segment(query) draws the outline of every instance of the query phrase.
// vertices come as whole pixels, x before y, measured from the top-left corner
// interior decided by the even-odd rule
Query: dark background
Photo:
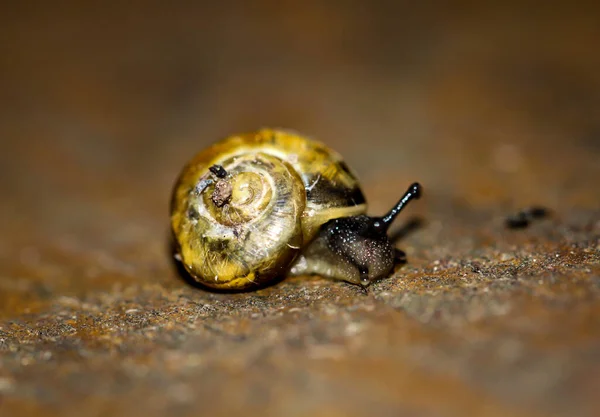
[[[273,1],[205,3],[120,2],[4,2],[0,10],[0,416],[53,415],[263,415],[318,416],[477,415],[481,416],[598,415],[600,375],[600,10],[590,2],[545,2]],[[412,181],[421,181],[427,194],[396,221],[409,262],[365,296],[353,286],[317,278],[294,278],[257,292],[219,295],[191,287],[177,273],[169,253],[168,205],[171,187],[181,167],[193,154],[220,137],[264,126],[291,128],[322,140],[341,153],[360,176],[372,213],[383,213]],[[548,207],[552,215],[524,230],[506,230],[504,217],[532,204]],[[401,228],[415,218],[422,219],[417,228]]]

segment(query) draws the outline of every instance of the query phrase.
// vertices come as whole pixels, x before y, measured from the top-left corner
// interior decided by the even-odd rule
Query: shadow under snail
[[[396,216],[410,200],[420,196],[421,188],[418,183],[412,184],[395,206],[383,217],[366,216],[366,202],[358,181],[339,154],[322,144],[289,131],[263,129],[252,133],[230,136],[201,151],[185,166],[173,190],[171,209],[171,224],[176,243],[176,257],[196,281],[210,288],[241,290],[261,285],[285,275],[320,275],[367,287],[372,281],[389,276],[401,251],[396,250],[387,236],[387,230]]]

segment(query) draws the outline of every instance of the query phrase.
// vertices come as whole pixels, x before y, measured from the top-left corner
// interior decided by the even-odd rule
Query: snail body
[[[228,137],[201,151],[185,166],[174,187],[171,206],[171,221],[178,257],[191,276],[201,284],[214,288],[240,290],[263,284],[288,273],[299,275],[318,274],[363,285],[388,274],[393,269],[394,249],[386,236],[387,223],[365,215],[366,202],[358,181],[339,154],[320,143],[287,131],[264,129],[256,132]]]

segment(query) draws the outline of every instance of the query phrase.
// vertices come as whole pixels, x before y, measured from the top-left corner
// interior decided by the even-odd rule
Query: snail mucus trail
[[[411,200],[420,198],[423,189],[419,183],[413,183],[385,216],[370,216],[363,214],[332,219],[323,225],[315,238],[301,254],[290,270],[291,275],[322,275],[347,281],[365,288],[372,282],[388,275],[397,261],[405,261],[405,255],[403,251],[396,249],[390,241],[387,232],[396,217]],[[221,207],[230,201],[233,189],[227,178],[228,172],[221,165],[214,165],[209,168],[212,178],[204,179],[196,190],[201,193],[211,183],[216,184],[210,198],[217,207]],[[358,272],[358,279],[348,279],[356,276]]]

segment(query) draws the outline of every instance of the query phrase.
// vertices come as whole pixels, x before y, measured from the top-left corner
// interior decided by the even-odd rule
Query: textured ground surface
[[[174,7],[166,9],[146,3],[124,7],[76,9],[55,4],[2,7],[0,37],[0,395],[0,416],[182,416],[242,414],[246,416],[594,416],[600,411],[600,101],[600,13],[580,5],[541,9],[522,2],[498,7],[439,7],[411,2],[314,2],[295,7],[274,2],[247,2],[253,6]],[[372,213],[382,213],[411,181],[420,180],[427,193],[397,223],[398,245],[408,253],[409,263],[364,295],[354,287],[317,278],[291,279],[260,291],[241,294],[215,294],[191,287],[178,274],[169,256],[168,203],[170,188],[185,159],[211,141],[232,132],[251,130],[264,125],[290,127],[319,138],[343,153],[362,179]],[[533,204],[549,207],[551,216],[523,230],[506,230],[504,216]]]

